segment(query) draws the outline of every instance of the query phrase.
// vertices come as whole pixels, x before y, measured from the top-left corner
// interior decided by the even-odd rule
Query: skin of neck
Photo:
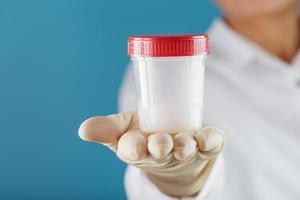
[[[287,63],[291,63],[296,55],[299,49],[300,45],[300,34],[299,17],[297,13],[297,6],[290,8],[285,10],[285,11],[263,16],[258,16],[250,18],[239,18],[231,16],[224,16],[226,22],[231,28],[259,45],[268,52],[282,60]]]

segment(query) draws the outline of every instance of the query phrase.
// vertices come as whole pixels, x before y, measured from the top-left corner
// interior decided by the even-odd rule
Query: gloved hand
[[[184,197],[196,195],[203,187],[211,171],[216,159],[217,155],[222,151],[225,139],[223,134],[220,130],[210,127],[206,127],[198,132],[184,131],[175,134],[161,133],[143,133],[139,130],[137,113],[129,113],[110,115],[106,117],[93,117],[83,122],[79,129],[79,135],[84,140],[100,143],[107,146],[115,152],[119,158],[128,164],[136,166],[145,172],[147,176],[158,188],[162,192],[170,196],[179,197]]]

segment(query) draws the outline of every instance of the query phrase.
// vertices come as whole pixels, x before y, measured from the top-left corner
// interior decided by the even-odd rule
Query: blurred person
[[[174,135],[162,133],[145,134],[139,131],[137,115],[133,112],[137,107],[132,69],[129,65],[121,90],[119,102],[122,113],[105,117],[94,117],[87,120],[81,125],[79,132],[81,139],[101,143],[107,146],[117,153],[118,157],[130,165],[127,169],[125,177],[125,183],[128,199],[156,200],[187,199],[224,199],[233,200],[300,199],[300,81],[300,31],[298,11],[300,1],[294,0],[215,0],[224,17],[213,22],[209,30],[211,53],[207,63],[204,102],[204,121],[219,128],[205,127],[198,132],[194,133],[183,131]],[[220,130],[225,132],[227,140],[224,151],[222,153],[225,140],[224,135]]]

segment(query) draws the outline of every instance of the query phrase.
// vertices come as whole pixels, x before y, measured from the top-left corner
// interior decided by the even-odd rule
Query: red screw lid
[[[128,39],[128,55],[131,56],[154,57],[182,56],[205,55],[209,54],[208,40],[208,36],[205,34],[193,34],[189,35],[165,35],[143,36],[130,36]]]

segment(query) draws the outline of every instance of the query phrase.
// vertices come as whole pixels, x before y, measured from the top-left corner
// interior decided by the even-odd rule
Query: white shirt
[[[300,52],[292,63],[288,64],[273,56],[257,45],[235,32],[221,20],[217,20],[213,24],[209,32],[211,53],[207,63],[205,79],[204,112],[204,121],[223,130],[228,139],[224,152],[225,165],[218,164],[213,171],[204,191],[193,199],[213,199],[217,196],[225,200],[265,200],[300,199]],[[148,200],[168,200],[173,199],[161,193],[138,169],[131,167],[126,171],[125,182],[128,198],[134,200],[139,199]],[[132,69],[128,68],[120,94],[120,111],[136,110],[135,90]],[[215,189],[221,186],[219,183],[225,174],[226,180],[223,190]],[[278,39],[284,40],[284,36]]]

